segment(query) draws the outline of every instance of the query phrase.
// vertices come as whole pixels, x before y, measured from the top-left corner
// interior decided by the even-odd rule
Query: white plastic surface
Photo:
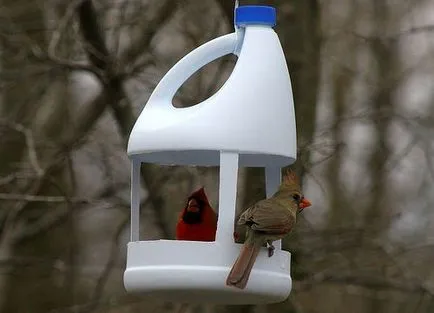
[[[124,284],[127,291],[140,293],[149,296],[157,296],[166,301],[190,303],[243,304],[260,304],[280,302],[286,299],[291,290],[292,284],[290,273],[290,253],[281,250],[281,241],[274,242],[275,254],[269,259],[266,248],[261,253],[253,268],[252,275],[248,282],[246,289],[242,290],[225,285],[225,279],[242,246],[233,242],[233,227],[237,189],[237,177],[239,162],[239,154],[232,152],[221,152],[220,163],[219,215],[217,228],[216,241],[212,243],[198,242],[158,240],[154,241],[139,241],[139,222],[140,212],[139,195],[140,185],[139,174],[140,162],[133,160],[132,164],[131,241],[128,245],[127,266],[124,276]],[[278,188],[281,178],[280,167],[266,167],[266,190],[267,196],[271,196]]]
[[[127,291],[132,292],[142,292],[148,296],[155,296],[165,300],[181,303],[248,304],[263,304],[283,301],[288,297],[292,284],[290,274],[290,253],[277,249],[273,257],[269,258],[265,247],[260,253],[253,269],[246,289],[242,290],[226,286],[225,281],[231,267],[239,252],[240,245],[236,244],[228,245],[215,242],[197,242],[158,240],[156,241],[146,241],[132,242],[128,243],[127,268],[124,274],[124,284]]]
[[[225,286],[225,280],[242,246],[234,243],[232,238],[237,190],[237,175],[239,166],[254,166],[265,167],[267,197],[273,194],[280,183],[280,168],[294,162],[296,157],[296,129],[291,84],[283,52],[277,35],[271,27],[249,26],[235,33],[220,37],[199,47],[180,60],[163,78],[157,86],[135,124],[129,139],[128,154],[132,160],[131,217],[131,241],[128,245],[127,266],[124,275],[124,284],[127,291],[160,297],[167,301],[194,303],[245,304],[261,304],[279,302],[286,299],[292,287],[290,272],[290,253],[281,250],[281,241],[273,242],[276,248],[274,256],[269,259],[266,248],[260,253],[245,290]],[[140,199],[140,162],[164,164],[207,166],[220,165],[219,204],[219,215],[216,239],[214,243],[163,240],[151,241],[140,241],[139,235]],[[175,108],[172,104],[173,96],[179,88],[194,72],[215,59],[229,53],[236,53],[239,57],[232,74],[219,91],[211,97],[194,106],[186,108]]]
[[[259,26],[249,26],[238,31],[238,36],[234,33],[217,38],[192,51],[178,62],[163,78],[157,86],[135,124],[129,139],[128,154],[147,163],[210,166],[219,165],[219,151],[232,151],[240,153],[240,166],[285,166],[294,162],[296,157],[296,130],[291,83],[284,55],[277,35],[271,27]],[[226,54],[233,53],[238,43],[242,44],[239,56],[233,71],[226,82],[217,93],[195,106],[184,108],[175,108],[172,104],[173,97],[181,85],[196,71],[213,60]]]

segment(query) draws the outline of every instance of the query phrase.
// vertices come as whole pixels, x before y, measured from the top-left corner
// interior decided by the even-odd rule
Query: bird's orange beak
[[[299,205],[301,209],[307,208],[307,207],[311,206],[311,202],[308,200],[309,199],[303,198],[300,203],[300,205]]]

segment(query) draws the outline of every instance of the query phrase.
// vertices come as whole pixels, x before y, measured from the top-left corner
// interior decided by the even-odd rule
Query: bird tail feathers
[[[235,287],[243,290],[246,286],[252,269],[258,255],[260,251],[261,245],[245,243],[242,247],[240,253],[233,266],[228,276],[226,281],[226,285]]]

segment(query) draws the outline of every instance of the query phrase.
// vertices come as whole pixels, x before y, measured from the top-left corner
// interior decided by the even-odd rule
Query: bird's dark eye
[[[292,196],[293,198],[296,202],[300,202],[301,198],[302,197],[298,194],[295,194]]]

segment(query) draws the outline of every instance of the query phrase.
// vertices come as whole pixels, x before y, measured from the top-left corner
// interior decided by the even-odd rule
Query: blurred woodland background
[[[227,0],[70,0],[0,0],[0,290],[0,310],[5,313],[174,312],[176,305],[125,294],[122,280],[129,229],[130,164],[126,154],[126,144],[131,128],[153,89],[168,69],[184,55],[204,42],[233,31],[233,1]],[[343,312],[366,313],[434,313],[434,211],[434,1],[430,0],[322,0],[241,1],[239,5],[268,4],[277,7],[278,24],[275,28],[285,51],[292,80],[297,117],[299,156],[296,167],[303,180],[304,191],[314,205],[305,211],[296,231],[283,244],[293,254],[293,290],[287,302],[265,306],[198,306],[190,308],[188,312],[275,313],[322,313]],[[159,167],[147,164],[142,167],[143,194],[141,239],[173,238],[177,215],[189,192],[204,184],[214,207],[218,207],[218,168]],[[193,105],[213,94],[230,74],[236,57],[228,56],[214,62],[195,75],[178,91],[175,101],[178,106]],[[263,169],[241,169],[238,209],[264,196]]]

